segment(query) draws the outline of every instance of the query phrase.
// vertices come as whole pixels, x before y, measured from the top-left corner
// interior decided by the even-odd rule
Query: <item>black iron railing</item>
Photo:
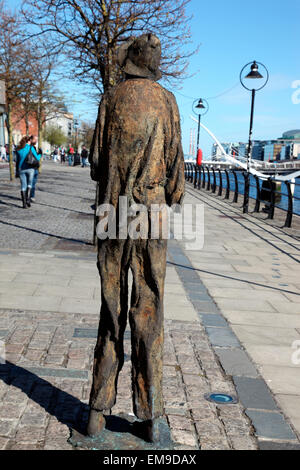
[[[296,201],[297,203],[300,199],[295,193],[300,184],[299,182],[283,181],[270,176],[266,181],[255,175],[249,179],[245,171],[231,169],[219,170],[203,165],[199,166],[193,163],[185,162],[185,179],[189,182],[193,184],[195,189],[205,189],[215,194],[216,192],[218,197],[222,197],[225,189],[227,190],[224,196],[226,200],[230,200],[230,195],[233,191],[233,203],[237,203],[239,199],[240,194],[244,196],[244,202],[243,207],[248,204],[249,198],[255,200],[254,212],[259,213],[261,209],[261,203],[265,204],[263,211],[268,215],[268,219],[274,219],[276,209],[286,212],[285,224],[284,226],[290,228],[292,225],[294,215],[300,215],[294,211]],[[287,198],[286,208],[278,204],[278,200],[282,200],[282,198]],[[244,184],[240,183],[238,175],[243,175],[244,180]],[[283,184],[286,188],[286,193],[282,189]],[[281,185],[280,191],[276,188]],[[255,184],[252,183],[254,177]],[[229,178],[232,174],[233,178]]]

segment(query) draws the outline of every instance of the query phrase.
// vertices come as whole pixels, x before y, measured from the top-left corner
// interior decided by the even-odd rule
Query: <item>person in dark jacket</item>
[[[36,186],[38,179],[39,173],[39,169],[36,168],[34,172],[34,176],[32,184],[31,193],[31,202],[35,202],[35,196]],[[42,158],[43,152],[41,148],[38,151],[38,156],[39,154]]]
[[[86,167],[87,166],[88,152],[85,146],[83,146],[81,153],[82,164],[82,168]]]
[[[31,151],[34,158],[38,161],[40,161],[41,155],[38,154],[34,146],[36,145],[37,141],[37,136],[30,136],[32,137],[24,136],[21,140],[17,148],[16,171],[16,176],[20,177],[21,187],[21,196],[24,209],[31,206],[31,190],[33,183],[35,168],[27,162],[27,158],[30,152]]]

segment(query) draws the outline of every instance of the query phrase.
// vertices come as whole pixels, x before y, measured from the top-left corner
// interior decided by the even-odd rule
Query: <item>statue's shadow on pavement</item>
[[[43,408],[46,412],[55,417],[60,422],[69,427],[71,434],[69,441],[74,447],[98,450],[122,450],[147,449],[151,450],[160,449],[164,449],[168,450],[173,448],[169,428],[165,418],[162,418],[160,424],[160,442],[154,445],[146,442],[135,433],[132,425],[135,418],[126,415],[114,416],[106,416],[106,427],[99,437],[95,438],[89,438],[86,434],[86,429],[88,418],[89,408],[87,404],[83,403],[77,398],[61,390],[36,374],[43,369],[35,367],[30,367],[26,369],[6,361],[6,364],[0,364],[0,380],[10,386],[18,388],[32,400]]]

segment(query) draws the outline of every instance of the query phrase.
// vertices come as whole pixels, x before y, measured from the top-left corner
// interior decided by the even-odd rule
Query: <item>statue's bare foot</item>
[[[148,442],[155,443],[159,442],[159,424],[157,419],[153,419],[155,420],[149,420],[140,422],[136,421],[133,425],[133,429],[135,434],[139,437]]]
[[[90,412],[87,428],[87,435],[90,437],[95,437],[101,433],[104,430],[106,421],[104,416],[102,412],[95,410],[91,409]]]

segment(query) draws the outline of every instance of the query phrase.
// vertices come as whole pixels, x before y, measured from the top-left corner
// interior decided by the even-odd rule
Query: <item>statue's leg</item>
[[[130,316],[132,347],[132,380],[134,411],[137,417],[144,422],[145,437],[152,442],[157,439],[155,420],[164,414],[162,387],[163,353],[163,306],[164,286],[166,270],[166,258],[167,242],[163,240],[149,240],[145,241],[136,241],[132,252],[131,265],[133,273],[133,286]]]
[[[127,320],[128,300],[128,265],[124,260],[127,256],[128,247],[124,241],[114,240],[108,240],[99,244],[98,259],[98,267],[101,279],[101,304],[100,321],[97,341],[94,356],[93,383],[90,398],[90,407],[91,409],[88,430],[88,435],[94,435],[102,430],[105,424],[103,417],[103,411],[111,409],[114,405],[116,400],[117,382],[119,373],[124,363],[124,352],[123,339]]]

